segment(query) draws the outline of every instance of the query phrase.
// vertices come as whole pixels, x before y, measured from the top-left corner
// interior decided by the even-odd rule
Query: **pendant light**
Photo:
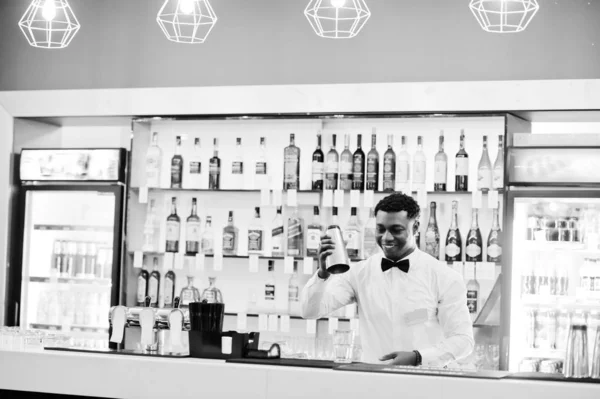
[[[187,43],[192,44],[204,42],[217,21],[217,17],[208,0],[166,0],[157,15],[157,22],[168,40],[180,43]]]
[[[306,8],[304,13],[311,25],[317,35],[325,38],[346,39],[355,37],[363,27],[371,15],[369,8],[364,0],[311,0]]]
[[[76,17],[67,0],[33,0],[25,12],[18,24],[23,33],[31,46],[40,48],[57,49],[64,48],[68,46],[80,28],[80,25]]]
[[[482,28],[488,32],[503,33],[520,32],[526,29],[526,28],[537,12],[539,8],[538,0],[471,0],[470,8]]]

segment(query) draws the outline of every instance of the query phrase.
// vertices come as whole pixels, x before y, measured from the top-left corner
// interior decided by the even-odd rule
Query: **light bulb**
[[[344,6],[346,1],[347,0],[331,0],[331,5],[337,8],[340,8]]]
[[[52,21],[56,16],[56,10],[55,1],[53,0],[46,0],[43,6],[42,11],[42,17],[48,21]]]
[[[182,13],[186,14],[190,14],[194,12],[195,0],[180,0],[179,4],[179,8]]]

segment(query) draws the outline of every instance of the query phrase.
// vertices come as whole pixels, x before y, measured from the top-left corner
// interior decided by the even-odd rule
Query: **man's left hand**
[[[383,356],[379,360],[384,361],[393,360],[388,364],[395,365],[399,365],[414,366],[417,358],[414,352],[399,351],[397,352],[393,352]]]

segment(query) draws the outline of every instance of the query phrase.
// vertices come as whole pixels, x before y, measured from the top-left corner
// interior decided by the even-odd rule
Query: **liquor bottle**
[[[222,294],[220,290],[216,286],[216,277],[209,277],[209,287],[203,290],[201,297],[201,302],[212,303],[224,303]]]
[[[408,188],[410,179],[410,156],[407,150],[406,136],[401,136],[401,147],[400,151],[397,155],[396,164],[397,168],[396,177],[397,185],[402,188]]]
[[[421,136],[418,136],[417,143],[417,150],[414,156],[413,161],[413,185],[418,186],[415,188],[424,188],[426,181],[426,157],[423,151],[423,140]]]
[[[233,211],[229,211],[228,221],[227,225],[223,228],[223,232],[222,245],[223,254],[228,255],[237,255],[238,233],[238,228],[234,226],[233,217]]]
[[[313,219],[311,223],[307,226],[307,233],[306,256],[317,258],[318,252],[320,244],[320,238],[323,232],[323,226],[321,222],[319,210],[319,206],[314,206],[313,215]]]
[[[323,190],[324,170],[324,154],[321,148],[321,135],[320,132],[317,136],[317,147],[313,153],[312,160],[312,190]]]
[[[235,156],[232,165],[231,187],[235,189],[240,189],[244,188],[244,169],[242,143],[241,138],[236,138],[236,147]]]
[[[148,294],[149,288],[149,280],[150,276],[147,270],[146,271],[143,267],[138,274],[137,283],[137,306],[144,306],[145,299]]]
[[[365,155],[362,149],[362,135],[358,133],[357,140],[357,148],[353,155],[353,173],[352,177],[353,181],[353,190],[364,190],[365,184]]]
[[[169,270],[165,275],[165,282],[163,300],[164,298],[164,307],[168,308],[173,307],[175,295],[176,276],[173,270]]]
[[[210,160],[209,165],[209,189],[214,190],[220,190],[220,181],[221,161],[218,155],[218,143],[217,138],[214,138],[214,147],[213,156]]]
[[[158,307],[160,292],[161,275],[158,269],[158,258],[154,256],[153,261],[153,269],[149,281],[148,295],[151,298],[150,303],[150,307]]]
[[[283,190],[294,189],[298,190],[300,187],[300,148],[295,146],[295,136],[292,132],[290,135],[290,145],[284,149],[284,179]]]
[[[339,166],[339,157],[338,153],[336,149],[336,134],[332,134],[332,146],[330,150],[327,155],[326,163],[325,182],[325,189],[331,190],[335,190],[338,188]]]
[[[268,264],[268,273],[266,281],[265,280],[264,290],[265,310],[267,314],[271,313],[275,313],[276,301],[276,285],[274,273],[274,261],[269,259]]]
[[[499,211],[497,208],[493,210],[493,222],[492,227],[489,234],[487,242],[487,261],[490,262],[500,263],[502,259],[502,233],[499,221]]]
[[[479,300],[480,286],[476,278],[476,273],[474,269],[474,274],[472,279],[467,282],[467,306],[473,320],[475,319],[479,311],[478,300]]]
[[[202,233],[201,240],[201,249],[203,254],[210,255],[214,254],[214,234],[212,226],[212,217],[207,215],[206,219],[204,232]]]
[[[180,230],[180,219],[177,213],[177,198],[172,196],[171,214],[167,217],[166,228],[166,252],[171,252],[175,253],[179,252]]]
[[[186,187],[196,189],[200,189],[202,185],[202,158],[201,153],[200,138],[195,137],[194,142],[194,148],[189,160],[188,165],[188,170],[186,182]]]
[[[197,254],[200,250],[200,246],[201,236],[200,232],[201,228],[200,219],[197,215],[197,202],[196,198],[192,198],[192,208],[190,216],[186,219],[186,255],[193,255]]]
[[[347,133],[345,136],[344,150],[340,157],[340,189],[347,191],[351,191],[353,184],[352,172],[353,166],[353,154],[349,151],[350,138]]]
[[[372,147],[367,156],[366,190],[378,191],[379,185],[379,155],[376,149],[376,130],[377,129],[373,128],[372,135]]]
[[[343,238],[345,242],[346,246],[347,253],[349,258],[354,260],[358,259],[360,255],[361,242],[360,226],[358,220],[356,207],[351,207],[351,215],[347,225],[343,232]]]
[[[459,150],[456,155],[455,162],[455,191],[468,191],[469,158],[467,153],[465,149],[465,137],[464,130],[461,130],[460,141],[460,146]]]
[[[493,189],[498,190],[502,189],[504,186],[504,162],[503,139],[503,135],[499,135],[498,153],[493,167],[493,183],[492,185]]]
[[[171,188],[182,188],[183,168],[184,163],[183,158],[181,155],[181,137],[176,135],[176,142],[175,153],[171,161]]]
[[[340,227],[338,226],[340,226],[338,218],[338,208],[336,207],[332,207],[332,218],[330,226],[331,225]]]
[[[388,135],[387,141],[388,147],[384,154],[383,167],[383,191],[390,192],[395,191],[396,175],[396,157],[395,153],[393,149],[393,135]]]
[[[434,191],[447,191],[447,162],[448,162],[446,153],[444,151],[444,131],[441,129],[439,139],[439,148],[438,152],[435,157],[434,162]]]
[[[144,225],[144,244],[142,248],[144,252],[153,252],[158,251],[158,237],[159,239],[158,228],[159,229],[156,208],[156,204],[155,199],[150,199],[147,210],[146,217]]]
[[[452,215],[451,224],[447,234],[445,246],[445,258],[446,262],[462,262],[462,238],[458,226],[458,202],[453,200],[452,205]]]
[[[281,257],[285,255],[284,244],[284,227],[282,215],[282,208],[278,206],[276,215],[272,223],[272,237],[271,241],[272,251],[271,255],[277,257]]]
[[[294,266],[293,273],[290,278],[288,282],[288,314],[292,316],[297,316],[301,314],[300,310],[299,293],[300,292],[298,274],[298,262],[294,260]]]
[[[492,180],[492,167],[488,152],[487,145],[487,136],[483,136],[483,146],[482,155],[478,167],[478,182],[477,186],[478,190],[486,192],[491,188]]]
[[[264,230],[260,215],[260,207],[255,207],[255,216],[248,228],[248,254],[262,254],[264,249]]]
[[[264,137],[260,137],[260,146],[259,155],[256,162],[255,169],[255,187],[261,189],[268,188],[269,186],[267,163],[266,142]]]
[[[199,290],[193,285],[194,281],[194,276],[187,276],[187,286],[183,287],[180,294],[180,308],[189,308],[189,304],[192,302],[199,302],[201,296]]]
[[[304,252],[303,247],[304,243],[303,224],[303,219],[299,216],[298,212],[298,208],[295,208],[293,214],[288,220],[288,224],[287,235],[288,239],[287,254],[289,256],[301,256]]]
[[[430,216],[427,228],[425,234],[425,243],[426,247],[425,252],[437,259],[439,259],[439,251],[440,241],[439,230],[436,217],[436,203],[431,201],[430,206]]]
[[[158,145],[158,133],[153,131],[151,144],[148,148],[146,155],[146,187],[160,187],[161,168],[162,162],[162,151]]]
[[[366,259],[373,255],[377,253],[379,248],[376,241],[376,221],[373,208],[370,209],[369,219],[368,219],[364,229],[363,250],[363,257]]]
[[[483,257],[482,256],[482,238],[480,230],[478,224],[478,210],[473,208],[472,224],[471,228],[467,236],[466,243],[466,262],[481,262]]]

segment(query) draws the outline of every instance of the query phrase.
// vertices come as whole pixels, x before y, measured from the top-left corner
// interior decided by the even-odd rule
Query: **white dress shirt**
[[[408,256],[410,266],[408,274],[394,267],[384,273],[381,268],[382,253],[374,255],[366,260],[354,265],[345,274],[331,275],[326,281],[318,277],[318,272],[308,282],[302,292],[302,316],[309,319],[325,317],[343,306],[357,302],[360,319],[360,333],[363,352],[362,362],[381,363],[378,359],[382,356],[397,351],[420,351],[423,366],[441,367],[467,356],[472,352],[474,345],[472,323],[466,302],[466,289],[462,276],[444,263],[417,249]]]

